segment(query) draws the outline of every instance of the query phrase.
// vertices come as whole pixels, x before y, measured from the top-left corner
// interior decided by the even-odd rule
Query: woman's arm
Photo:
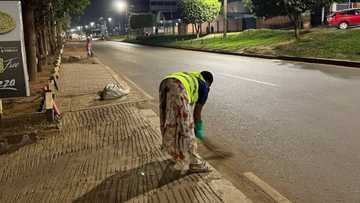
[[[195,105],[194,114],[194,119],[195,123],[198,122],[202,121],[201,115],[203,107],[203,105],[201,104],[197,104]]]
[[[196,104],[194,111],[194,125],[195,135],[198,139],[203,140],[204,138],[203,122],[202,122],[201,118],[201,114],[203,106],[202,104]]]

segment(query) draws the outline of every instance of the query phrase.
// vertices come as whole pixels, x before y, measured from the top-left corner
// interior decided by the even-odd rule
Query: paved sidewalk
[[[223,179],[221,175],[214,169],[213,173],[183,175],[173,169],[168,156],[160,150],[161,137],[159,131],[156,114],[150,110],[141,108],[148,98],[142,92],[131,84],[127,84],[101,64],[64,64],[61,73],[61,89],[58,101],[64,114],[61,124],[61,130],[34,144],[26,146],[13,153],[0,156],[0,202],[252,202],[228,181]],[[103,102],[95,100],[96,93],[102,89],[108,82],[128,85],[131,89],[131,93],[126,100],[119,101],[115,100]]]

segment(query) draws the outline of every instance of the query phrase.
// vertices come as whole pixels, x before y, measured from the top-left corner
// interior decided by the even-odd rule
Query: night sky
[[[74,16],[73,23],[74,24],[78,24],[79,22],[84,25],[87,24],[92,21],[96,21],[100,17],[104,17],[106,18],[111,17],[114,19],[119,18],[119,13],[116,12],[113,8],[113,2],[117,0],[91,0],[91,5],[85,10],[84,15],[79,18],[81,19],[76,19]],[[146,9],[146,5],[148,5],[148,0],[123,0],[128,2],[134,6],[133,9],[135,9],[135,11],[139,9]],[[143,11],[144,10],[139,10],[139,12]]]
[[[86,24],[97,19],[102,16],[106,17],[105,14],[110,12],[111,5],[110,4],[111,0],[91,0],[91,3],[89,7],[85,10],[84,14],[81,18],[80,22],[83,24]]]

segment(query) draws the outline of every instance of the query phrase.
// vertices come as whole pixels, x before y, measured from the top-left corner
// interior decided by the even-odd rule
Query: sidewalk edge
[[[276,190],[253,173],[251,172],[245,172],[243,175],[249,180],[257,186],[262,190],[276,202],[279,203],[292,203],[292,202],[281,194]]]

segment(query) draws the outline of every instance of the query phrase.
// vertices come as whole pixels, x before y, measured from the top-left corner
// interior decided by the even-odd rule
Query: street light
[[[112,18],[108,18],[108,20],[111,24],[112,21]]]
[[[129,6],[127,2],[125,1],[127,0],[115,0],[113,3],[113,7],[118,13],[122,13],[122,15],[127,17],[128,25],[131,23],[129,23],[130,19],[129,12],[129,8],[128,8]],[[123,18],[122,17],[121,21],[122,26],[120,27],[124,26],[124,31],[126,31],[126,23],[123,22]]]
[[[127,7],[127,3],[123,0],[119,0],[114,2],[114,7],[117,11],[121,12],[125,11]]]
[[[92,27],[94,27],[95,23],[96,22],[91,22],[90,25]]]

